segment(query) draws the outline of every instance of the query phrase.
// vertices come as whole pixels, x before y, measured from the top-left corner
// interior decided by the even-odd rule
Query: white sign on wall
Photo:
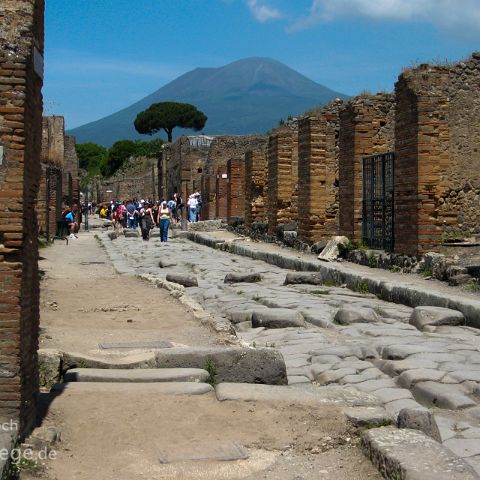
[[[224,179],[228,178],[228,176],[225,172],[223,175],[222,173],[222,178]]]

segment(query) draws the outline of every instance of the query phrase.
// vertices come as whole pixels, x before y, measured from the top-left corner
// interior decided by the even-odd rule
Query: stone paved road
[[[298,388],[336,384],[353,386],[361,391],[371,393],[380,399],[389,413],[395,417],[402,408],[423,406],[432,410],[439,428],[442,442],[480,472],[480,331],[469,327],[457,326],[430,327],[428,332],[421,332],[408,323],[412,308],[382,301],[373,296],[334,286],[284,285],[286,275],[289,271],[258,261],[211,249],[182,238],[175,238],[165,244],[160,243],[156,234],[149,242],[142,242],[141,238],[119,238],[111,242],[104,233],[103,241],[118,271],[123,273],[150,274],[163,279],[170,273],[195,275],[199,286],[188,288],[188,294],[213,315],[235,321],[240,339],[252,346],[269,346],[280,350],[286,361],[289,383],[296,384]],[[225,276],[232,273],[241,274],[260,273],[263,280],[255,283],[224,283]],[[252,328],[252,324],[268,325],[268,314],[273,312],[283,318],[286,328]],[[159,261],[175,264],[165,268],[159,268]],[[344,309],[342,317],[335,317],[339,309]]]

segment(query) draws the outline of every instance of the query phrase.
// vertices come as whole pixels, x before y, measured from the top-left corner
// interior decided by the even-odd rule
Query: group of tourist
[[[175,193],[170,200],[153,201],[152,199],[142,200],[139,201],[135,199],[119,202],[111,201],[107,204],[100,204],[98,212],[100,218],[108,219],[112,220],[115,229],[123,228],[130,229],[136,229],[140,227],[144,242],[149,240],[151,230],[157,225],[160,229],[160,238],[163,243],[167,241],[170,224],[181,222],[183,219],[185,209],[185,205],[180,195]],[[200,193],[197,192],[189,196],[186,207],[187,208],[186,217],[187,221],[192,222],[199,222],[202,203]]]

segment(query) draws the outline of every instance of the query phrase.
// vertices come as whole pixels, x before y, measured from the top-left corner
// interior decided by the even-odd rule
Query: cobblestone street
[[[427,331],[420,331],[408,322],[414,309],[378,300],[375,296],[328,285],[284,285],[288,271],[262,262],[214,250],[182,238],[175,238],[163,245],[155,237],[148,243],[122,236],[113,242],[104,234],[105,245],[116,267],[121,271],[164,279],[167,273],[194,275],[198,280],[198,287],[187,288],[187,294],[214,316],[229,320],[235,324],[237,334],[242,343],[255,347],[271,347],[279,350],[285,358],[289,384],[311,391],[312,386],[343,385],[374,395],[385,409],[385,415],[395,418],[403,408],[432,412],[438,429],[437,438],[459,456],[464,458],[480,473],[480,409],[478,402],[480,391],[480,331],[464,326],[447,326],[427,327]],[[261,274],[261,281],[253,283],[224,283],[227,274]],[[268,328],[268,320],[272,315],[281,319],[283,328]],[[254,325],[266,324],[252,329],[252,318]]]

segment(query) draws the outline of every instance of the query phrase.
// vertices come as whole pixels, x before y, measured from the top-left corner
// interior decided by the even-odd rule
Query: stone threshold
[[[378,271],[366,272],[360,272],[351,268],[344,264],[335,263],[326,263],[299,258],[294,253],[286,252],[270,252],[257,249],[252,244],[248,245],[244,242],[222,240],[204,233],[194,232],[188,232],[186,237],[191,241],[216,249],[262,261],[285,269],[308,272],[319,272],[322,280],[337,285],[346,285],[350,290],[373,293],[380,299],[390,302],[404,305],[414,308],[418,306],[434,306],[448,308],[460,311],[464,314],[467,326],[480,328],[480,300],[459,297],[456,293],[449,294],[445,292],[436,291],[432,288],[426,288],[403,281],[401,279],[387,280],[380,275]]]

